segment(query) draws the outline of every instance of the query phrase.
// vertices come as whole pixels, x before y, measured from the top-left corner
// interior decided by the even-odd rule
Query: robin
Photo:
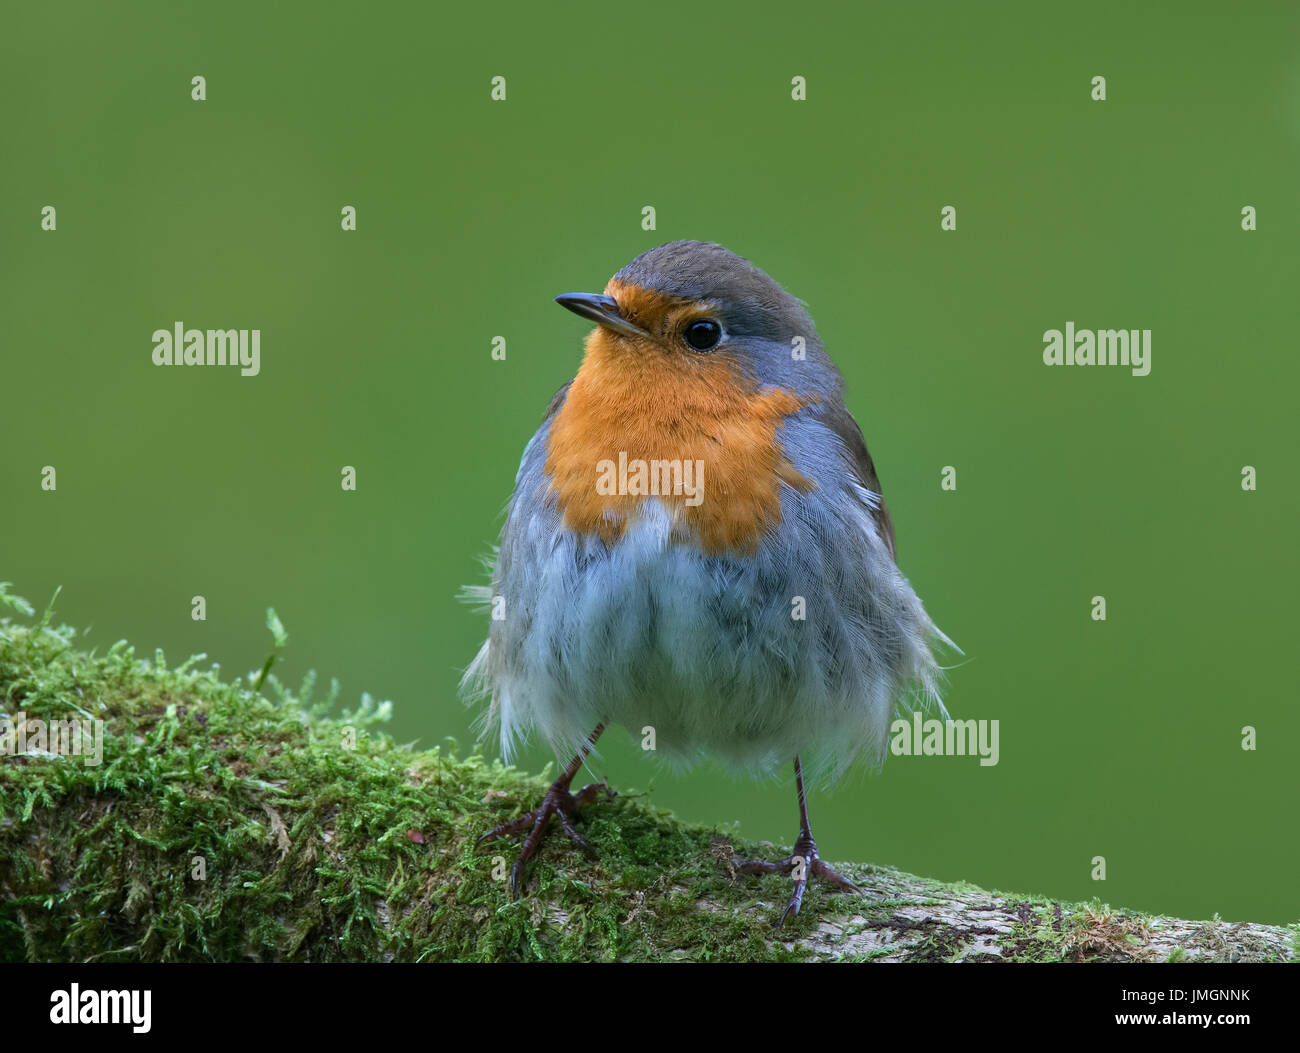
[[[858,888],[821,860],[809,825],[804,774],[832,783],[859,755],[882,764],[895,707],[941,706],[934,647],[952,643],[935,627],[897,563],[893,526],[862,433],[844,404],[842,375],[825,352],[806,306],[749,261],[716,244],[680,240],[646,251],[617,272],[601,294],[566,293],[555,300],[594,324],[578,374],[557,392],[522,456],[489,587],[466,590],[494,610],[489,637],[464,675],[463,687],[471,698],[490,698],[484,726],[498,726],[504,756],[536,729],[568,764],[537,808],[482,835],[480,842],[527,831],[510,879],[517,897],[524,869],[555,820],[575,845],[592,851],[573,823],[580,808],[611,792],[600,782],[572,792],[571,783],[605,728],[617,724],[642,737],[651,728],[658,753],[685,763],[709,752],[748,772],[766,773],[793,759],[801,827],[790,856],[777,862],[742,861],[744,873],[789,873],[794,889],[776,927],[799,912],[807,882],[815,876],[844,891]]]

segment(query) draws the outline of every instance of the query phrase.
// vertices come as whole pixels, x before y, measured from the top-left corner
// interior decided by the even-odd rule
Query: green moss
[[[161,652],[142,659],[123,641],[99,656],[78,647],[73,629],[52,626],[50,609],[35,621],[0,619],[0,718],[102,720],[103,763],[50,753],[0,757],[0,961],[152,960],[439,961],[774,961],[832,957],[863,962],[880,957],[919,961],[985,958],[1020,961],[1109,960],[1126,957],[1148,920],[1094,905],[1060,905],[1039,897],[1001,897],[966,927],[948,927],[928,916],[928,908],[991,896],[966,884],[944,885],[866,864],[850,870],[876,889],[871,897],[838,896],[812,884],[802,913],[777,937],[769,925],[789,895],[789,878],[735,876],[731,855],[763,856],[763,848],[699,826],[686,825],[634,793],[585,808],[582,830],[599,855],[590,859],[561,836],[551,836],[529,869],[527,897],[511,902],[505,881],[517,844],[474,845],[481,832],[537,804],[550,781],[450,749],[419,751],[395,743],[380,730],[392,707],[363,695],[357,708],[340,711],[337,682],[318,700],[313,674],[291,691],[269,672],[287,637],[271,613],[274,650],[251,687],[195,657],[170,668]],[[32,608],[0,587],[0,604],[31,617]],[[1219,930],[1206,926],[1201,950],[1218,954]]]
[[[104,721],[102,764],[49,753],[0,759],[0,960],[539,960],[782,960],[802,954],[772,941],[758,895],[778,899],[787,886],[779,879],[733,883],[712,855],[714,835],[639,801],[621,797],[585,809],[585,833],[600,856],[589,860],[561,837],[550,838],[529,871],[529,896],[512,903],[496,863],[513,861],[515,844],[473,845],[479,833],[537,803],[547,782],[478,757],[400,747],[377,729],[391,709],[363,696],[359,708],[336,715],[338,684],[318,703],[311,675],[293,692],[262,671],[270,697],[222,678],[216,665],[201,670],[202,655],[170,668],[161,652],[143,660],[123,641],[99,656],[77,649],[73,629],[51,627],[49,613],[31,626],[0,619],[0,713],[6,720],[86,718]],[[700,911],[700,900],[726,901],[731,909],[719,915]],[[822,896],[810,891],[807,926]]]

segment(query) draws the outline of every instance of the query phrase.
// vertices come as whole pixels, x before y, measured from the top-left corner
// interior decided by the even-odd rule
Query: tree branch
[[[477,835],[539,802],[547,780],[484,761],[398,746],[377,730],[389,711],[364,695],[360,706],[335,717],[337,691],[318,704],[311,676],[294,692],[267,676],[269,698],[192,661],[169,669],[160,653],[141,661],[124,643],[97,657],[76,649],[72,630],[0,622],[0,734],[15,734],[7,755],[0,757],[0,960],[303,960],[510,960],[1255,961],[1296,959],[1296,927],[1183,921],[941,883],[870,865],[833,864],[862,885],[863,895],[837,894],[812,884],[801,913],[778,932],[770,926],[789,894],[788,877],[736,874],[733,854],[777,858],[778,850],[679,822],[641,795],[629,794],[585,808],[580,827],[600,855],[591,859],[562,836],[549,837],[528,872],[527,896],[511,902],[505,881],[517,847],[512,842],[475,847]],[[73,753],[50,734],[55,721],[72,721],[89,751],[99,722],[102,757]]]

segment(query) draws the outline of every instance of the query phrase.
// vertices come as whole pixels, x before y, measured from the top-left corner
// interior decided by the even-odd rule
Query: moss
[[[550,838],[529,871],[529,897],[510,902],[498,863],[514,859],[511,842],[475,849],[477,835],[537,802],[547,781],[483,759],[397,745],[378,729],[391,709],[363,695],[360,707],[337,714],[338,684],[318,703],[311,675],[293,692],[262,670],[269,698],[194,658],[171,668],[160,652],[145,660],[123,641],[99,656],[77,648],[73,629],[51,627],[49,611],[31,626],[0,619],[0,717],[50,720],[74,717],[104,721],[102,764],[49,753],[5,757],[0,766],[0,960],[662,960],[779,960],[802,955],[772,940],[758,896],[781,897],[783,881],[734,883],[716,860],[717,834],[677,822],[662,810],[624,796],[585,809],[585,833],[600,857],[589,860],[561,838]],[[700,900],[727,901],[730,911],[717,916],[698,910]],[[821,894],[813,892],[804,925],[815,916]]]
[[[1008,960],[1025,962],[1066,961],[1120,961],[1147,958],[1143,950],[1150,937],[1151,920],[1141,915],[1129,913],[1116,914],[1101,904],[1090,905],[1081,910],[1073,908],[1069,912],[1059,903],[1046,904],[1016,903],[1016,920],[1009,938],[1003,941]]]
[[[251,685],[224,677],[200,655],[171,667],[160,652],[143,659],[123,641],[99,655],[79,648],[74,629],[54,626],[49,608],[39,618],[0,584],[0,602],[28,618],[0,620],[0,720],[94,719],[104,723],[102,764],[49,751],[0,758],[0,961],[184,960],[405,961],[780,961],[812,958],[1035,961],[1131,959],[1147,920],[1095,905],[1059,905],[1038,897],[1000,898],[961,883],[948,886],[866,864],[850,871],[874,888],[869,898],[838,896],[810,885],[803,912],[777,937],[769,925],[789,895],[788,878],[736,876],[732,855],[763,856],[765,847],[681,822],[633,792],[586,808],[580,821],[598,857],[586,857],[561,836],[551,836],[529,869],[527,898],[510,901],[505,880],[517,846],[509,841],[476,848],[478,834],[536,804],[550,781],[451,748],[422,751],[396,744],[380,730],[392,707],[363,695],[358,706],[340,711],[337,682],[318,700],[314,674],[291,691],[269,672],[287,637],[271,612],[274,650]],[[1222,934],[1211,926],[1195,936],[1200,949],[1221,956]],[[970,907],[958,926],[930,917],[958,900]]]

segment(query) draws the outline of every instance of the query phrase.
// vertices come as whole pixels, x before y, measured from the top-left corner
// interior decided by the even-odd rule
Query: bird
[[[800,827],[789,856],[776,861],[738,860],[741,873],[789,875],[791,896],[775,927],[799,913],[810,878],[822,879],[834,891],[861,891],[821,858],[808,818],[805,776],[832,786],[860,756],[879,769],[896,714],[936,709],[943,717],[941,647],[957,647],[934,623],[897,563],[894,528],[872,457],[845,400],[845,381],[824,347],[806,305],[750,261],[713,242],[676,240],[643,252],[612,276],[602,293],[562,293],[554,302],[593,324],[577,374],[555,393],[522,456],[498,544],[490,557],[491,584],[463,589],[464,597],[493,612],[488,635],[460,681],[467,702],[484,704],[480,734],[498,733],[504,758],[537,732],[567,764],[537,807],[484,833],[478,843],[525,834],[510,876],[511,897],[520,896],[526,868],[555,821],[575,846],[594,852],[575,825],[581,810],[614,793],[602,780],[573,791],[573,781],[604,730],[617,725],[638,736],[653,728],[656,753],[684,769],[707,755],[761,777],[793,762]]]

